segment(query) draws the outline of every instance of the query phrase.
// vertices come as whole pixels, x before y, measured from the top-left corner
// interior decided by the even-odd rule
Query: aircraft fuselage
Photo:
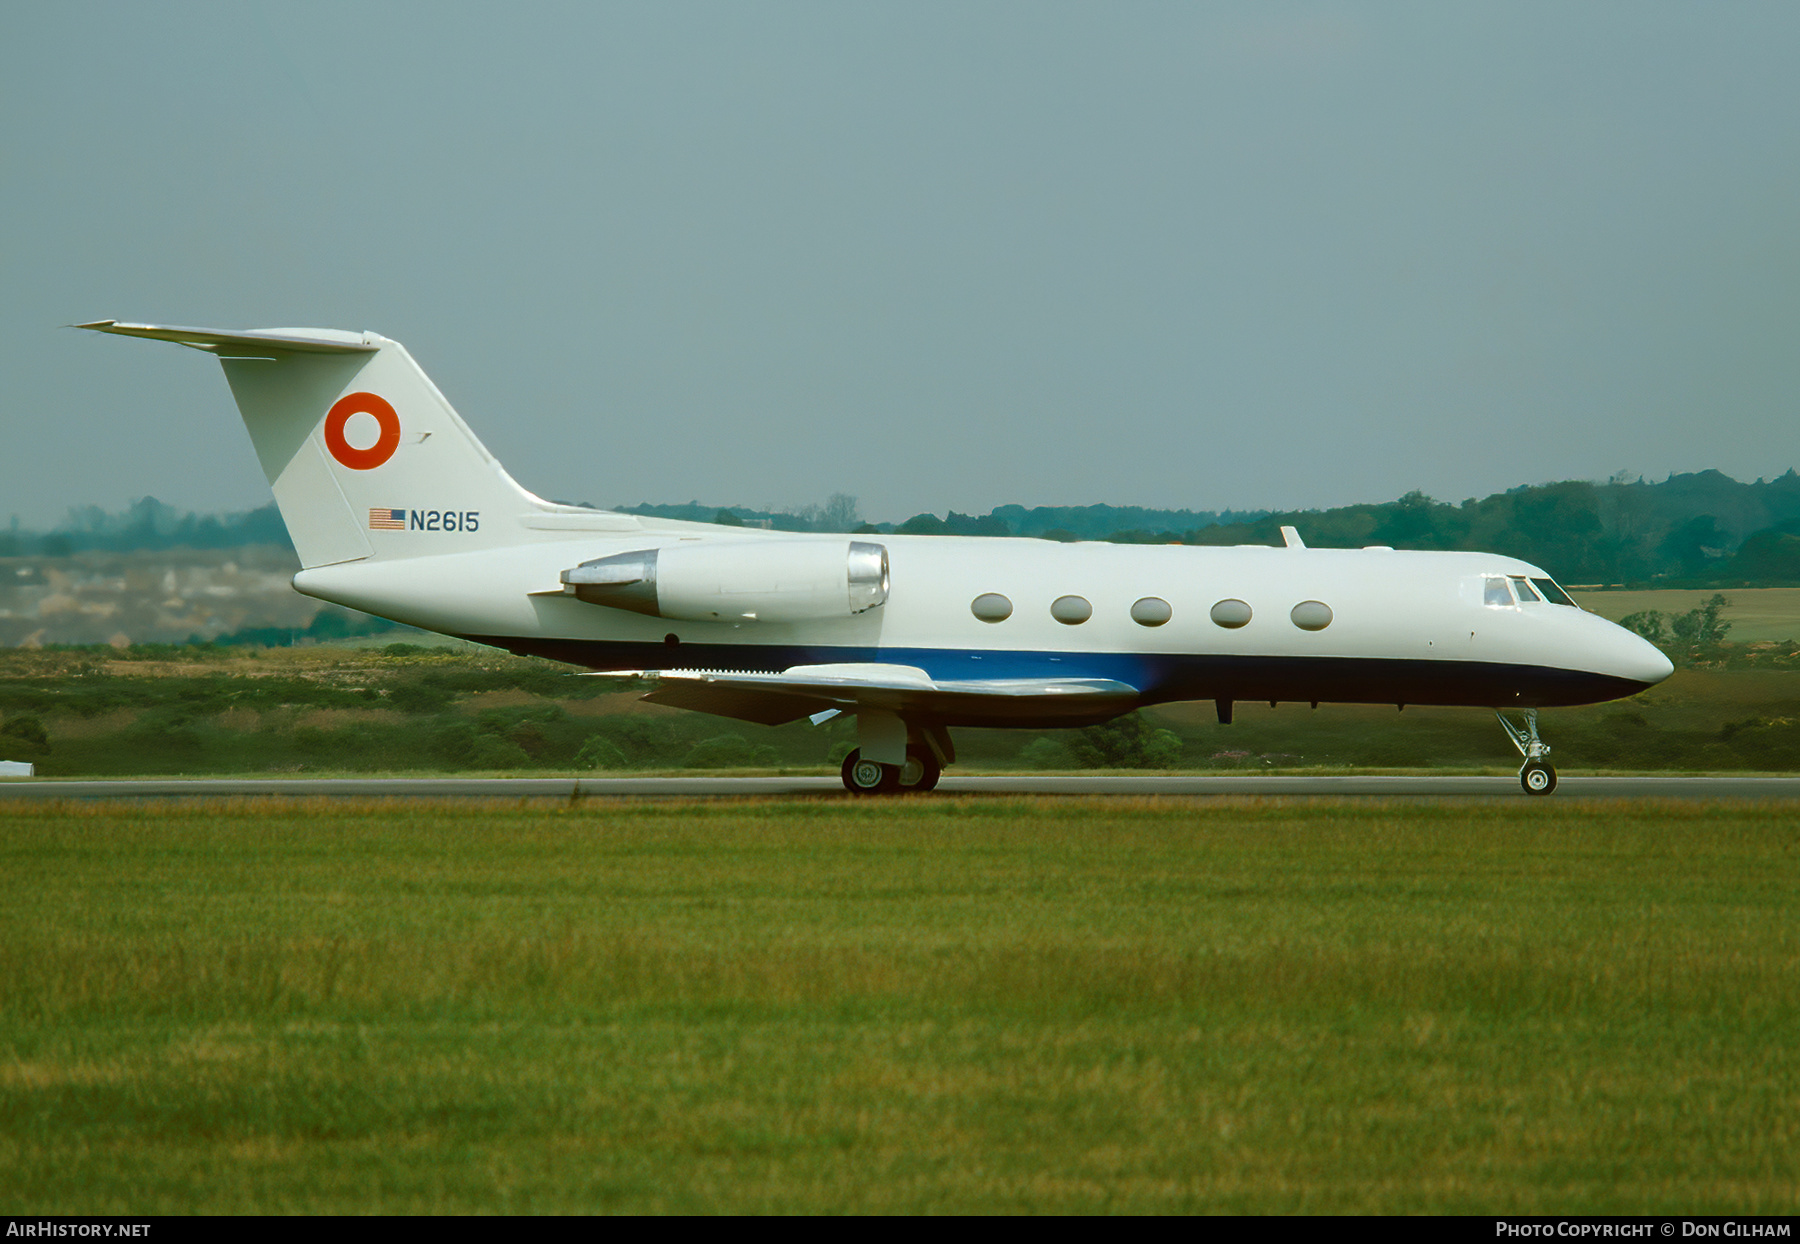
[[[559,592],[558,574],[572,564],[620,552],[697,541],[845,541],[843,536],[781,535],[691,524],[677,532],[653,530],[306,570],[294,582],[302,592],[396,620],[598,670],[686,669],[764,671],[840,663],[886,663],[921,668],[936,680],[1067,678],[1115,679],[1140,691],[1131,704],[1068,705],[1064,724],[1103,719],[1137,705],[1195,699],[1399,703],[1511,708],[1581,704],[1628,696],[1667,676],[1667,658],[1640,638],[1580,608],[1509,594],[1507,605],[1485,604],[1491,580],[1547,580],[1543,569],[1491,554],[1262,547],[1141,546],[992,538],[876,535],[889,554],[891,586],[885,605],[854,616],[800,621],[677,621],[596,605]],[[1042,724],[1041,705],[1014,721],[987,709],[943,718],[945,725]],[[1316,630],[1295,624],[1294,610],[1305,604],[1325,605],[1329,620]],[[1086,620],[1059,622],[1051,607],[1067,597],[1087,602]],[[994,595],[1012,606],[1004,619],[984,622],[972,606]],[[1149,625],[1133,619],[1133,606],[1146,600],[1166,603],[1166,619]],[[1215,608],[1227,601],[1248,607],[1223,611],[1230,626],[1214,621]],[[403,531],[371,535],[404,541]]]

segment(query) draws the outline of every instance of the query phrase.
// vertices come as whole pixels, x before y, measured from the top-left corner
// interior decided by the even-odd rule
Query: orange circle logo
[[[353,470],[369,470],[380,466],[390,459],[399,444],[401,432],[399,419],[393,407],[383,398],[369,392],[357,392],[341,398],[330,408],[325,422],[324,435],[326,445],[331,454],[339,463]],[[380,433],[373,445],[359,449],[350,445],[345,436],[345,428],[351,416],[360,413],[368,414],[376,419]]]

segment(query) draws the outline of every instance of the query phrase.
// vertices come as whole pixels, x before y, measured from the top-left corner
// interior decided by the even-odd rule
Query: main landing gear
[[[1495,715],[1525,760],[1519,772],[1520,781],[1525,793],[1533,795],[1548,795],[1556,789],[1557,777],[1554,767],[1545,759],[1552,749],[1539,737],[1536,708],[1522,709],[1524,723],[1522,727],[1510,719],[1504,711],[1496,709]]]
[[[956,755],[948,730],[941,723],[903,720],[896,712],[878,709],[855,709],[859,746],[844,759],[840,775],[847,791],[858,796],[925,793],[936,788],[944,765],[954,763]],[[834,711],[813,716],[816,725],[838,714]]]
[[[913,745],[907,748],[905,763],[901,765],[884,764],[862,758],[860,749],[852,750],[845,759],[841,771],[844,787],[853,794],[868,795],[927,792],[935,788],[941,775],[941,765],[928,746]]]

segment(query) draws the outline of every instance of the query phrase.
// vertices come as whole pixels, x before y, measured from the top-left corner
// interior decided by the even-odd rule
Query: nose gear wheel
[[[1523,724],[1516,723],[1502,710],[1495,710],[1496,717],[1525,760],[1519,772],[1520,782],[1525,793],[1539,796],[1552,794],[1557,784],[1557,777],[1554,767],[1545,759],[1552,749],[1541,740],[1538,731],[1538,714],[1535,708],[1522,709]]]

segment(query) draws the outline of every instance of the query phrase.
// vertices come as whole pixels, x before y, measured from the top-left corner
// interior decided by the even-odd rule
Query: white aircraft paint
[[[296,590],[404,623],[588,667],[656,680],[650,700],[769,724],[844,711],[857,716],[863,746],[844,768],[851,790],[929,789],[954,753],[949,726],[1087,725],[1159,701],[1215,699],[1225,720],[1235,699],[1443,704],[1526,710],[1525,727],[1508,726],[1527,761],[1521,780],[1536,794],[1555,787],[1533,710],[1628,696],[1669,676],[1671,663],[1646,641],[1567,602],[1542,568],[1494,554],[1309,549],[1287,528],[1283,547],[1127,546],[1014,539],[771,533],[594,511],[546,502],[513,481],[399,344],[375,334],[299,328],[232,332],[98,321],[81,328],[177,342],[218,356],[302,561]]]

